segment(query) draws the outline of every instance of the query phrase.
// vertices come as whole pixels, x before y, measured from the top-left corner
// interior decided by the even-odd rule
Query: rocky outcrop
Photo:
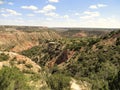
[[[8,56],[9,57],[8,60],[4,60],[0,61],[0,68],[5,67],[3,66],[12,67],[16,67],[21,71],[27,73],[39,73],[41,71],[41,67],[34,62],[32,60],[25,56],[12,52],[0,52],[0,54],[4,54]]]
[[[36,32],[37,31],[28,32],[24,30],[18,30],[13,27],[14,28],[9,28],[9,31],[8,28],[5,28],[5,31],[0,31],[0,50],[5,51],[22,52],[20,51],[26,50],[30,48],[39,44],[40,44],[39,42],[42,38],[42,40],[49,39],[57,39],[61,38],[60,35],[59,35],[53,31],[52,30],[50,31],[46,29],[43,31],[41,30],[40,32],[40,30]]]
[[[71,90],[91,90],[91,85],[88,83],[84,81],[85,82],[79,81],[79,82],[76,80],[72,78],[72,79],[70,83],[71,85],[70,86]]]

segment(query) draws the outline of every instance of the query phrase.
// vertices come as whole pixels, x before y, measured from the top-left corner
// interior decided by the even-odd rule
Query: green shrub
[[[116,45],[120,45],[120,36],[118,39],[117,37],[116,44]]]
[[[23,60],[19,60],[18,63],[19,64],[25,64],[27,62]]]
[[[39,74],[33,74],[32,76],[31,74],[31,78],[33,81],[37,81],[41,79],[41,75]]]
[[[21,72],[28,74],[34,74],[34,72],[30,70],[25,69]]]
[[[4,69],[3,67],[1,71],[0,69],[0,90],[28,90],[29,88],[27,84],[26,85],[26,80],[27,80],[25,76],[16,68],[14,67],[10,68],[8,67],[4,67]]]
[[[0,61],[5,61],[9,59],[9,55],[3,54],[5,53],[0,53]]]
[[[66,76],[62,74],[54,74],[52,75],[48,77],[47,77],[46,81],[48,85],[51,89],[52,90],[70,90],[69,87],[70,89],[69,85],[70,87],[70,77]]]
[[[28,68],[32,68],[33,66],[30,64],[26,64],[24,65]]]
[[[117,75],[113,78],[112,82],[109,83],[109,87],[111,87],[108,89],[113,90],[120,90],[120,70]]]

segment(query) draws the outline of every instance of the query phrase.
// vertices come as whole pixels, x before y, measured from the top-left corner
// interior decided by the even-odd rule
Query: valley
[[[0,26],[0,88],[4,88],[1,90],[58,90],[119,90],[120,88],[120,33],[120,29],[92,28],[53,28],[33,26]]]

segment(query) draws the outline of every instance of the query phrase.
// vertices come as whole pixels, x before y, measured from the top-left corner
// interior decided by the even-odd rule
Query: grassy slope
[[[105,90],[109,90],[111,86],[111,84],[114,79],[114,78],[120,70],[120,61],[119,63],[120,57],[120,31],[115,31],[117,32],[112,32],[109,34],[103,37],[97,38],[86,38],[88,37],[82,38],[71,38],[54,41],[57,44],[50,46],[49,47],[50,42],[54,42],[53,41],[48,41],[42,44],[47,46],[42,48],[41,46],[35,47],[32,48],[32,49],[25,51],[21,52],[25,55],[33,59],[33,60],[37,60],[36,63],[37,63],[43,66],[46,66],[46,62],[47,63],[51,61],[50,65],[51,64],[55,65],[51,68],[49,68],[50,73],[54,74],[61,73],[75,78],[79,80],[84,80],[92,84],[92,90],[101,90],[101,89]],[[63,62],[56,66],[56,60],[60,60],[64,61]],[[67,52],[62,54],[60,53],[63,52],[66,50],[67,50]],[[63,59],[67,59],[68,60],[63,60]],[[41,64],[41,62],[45,62],[43,63]],[[67,58],[63,58],[66,57],[67,55]],[[51,52],[48,51],[50,50]],[[70,53],[72,52],[73,54]]]

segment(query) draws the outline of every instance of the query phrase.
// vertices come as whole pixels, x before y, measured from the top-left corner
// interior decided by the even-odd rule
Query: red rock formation
[[[68,60],[68,52],[69,51],[65,50],[60,54],[61,55],[57,57],[59,58],[57,58],[55,63],[58,64],[62,64],[60,63],[64,62]]]

